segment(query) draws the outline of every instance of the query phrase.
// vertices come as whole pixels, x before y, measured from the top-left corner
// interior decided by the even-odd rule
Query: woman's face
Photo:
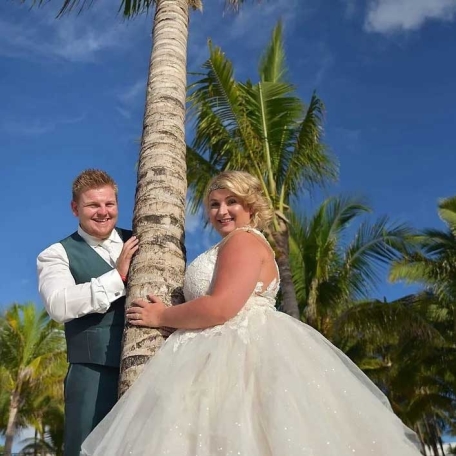
[[[250,210],[244,206],[243,201],[237,196],[229,190],[225,189],[218,189],[213,191],[209,194],[208,207],[209,220],[212,225],[220,235],[224,237],[236,229],[250,224],[251,216]]]

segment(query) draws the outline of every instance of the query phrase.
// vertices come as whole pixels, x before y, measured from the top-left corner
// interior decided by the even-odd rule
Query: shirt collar
[[[78,227],[78,233],[84,240],[87,244],[93,247],[94,247],[98,246],[107,241],[110,243],[122,243],[122,241],[116,229],[113,229],[113,230],[108,238],[104,240],[101,240],[92,236],[87,233],[79,226]]]

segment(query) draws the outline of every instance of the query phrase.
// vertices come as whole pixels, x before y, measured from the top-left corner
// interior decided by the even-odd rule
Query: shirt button
[[[120,294],[120,292],[115,292],[115,296],[119,296]]]

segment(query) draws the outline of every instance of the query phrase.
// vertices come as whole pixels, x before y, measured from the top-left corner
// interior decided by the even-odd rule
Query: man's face
[[[104,186],[99,188],[86,190],[80,194],[78,200],[70,202],[73,214],[78,217],[81,228],[88,234],[98,239],[107,239],[116,225],[118,217],[118,208],[116,194],[114,188],[110,186]]]

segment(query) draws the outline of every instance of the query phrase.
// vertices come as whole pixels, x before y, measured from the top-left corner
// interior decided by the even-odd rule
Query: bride
[[[420,456],[414,434],[393,413],[385,396],[345,355],[311,327],[275,310],[275,299],[279,286],[279,274],[272,249],[260,231],[270,222],[271,214],[257,179],[245,172],[231,171],[216,176],[210,183],[205,200],[210,222],[222,237],[220,242],[194,260],[187,269],[184,288],[186,304],[167,308],[156,296],[149,296],[150,302],[139,300],[127,310],[127,319],[133,325],[155,327],[167,326],[177,328],[154,357],[148,362],[139,378],[83,443],[81,454],[87,456],[232,456]]]

